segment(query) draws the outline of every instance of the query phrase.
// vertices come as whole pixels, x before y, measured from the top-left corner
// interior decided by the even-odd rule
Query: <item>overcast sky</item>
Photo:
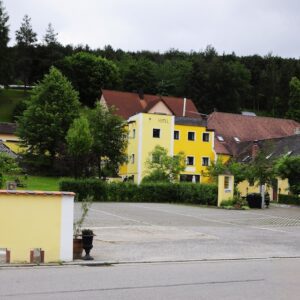
[[[255,54],[266,55],[271,52],[275,55],[300,58],[300,0],[152,0],[2,0],[10,17],[10,33],[13,44],[15,32],[19,27],[24,15],[28,14],[32,19],[33,28],[38,34],[39,40],[44,36],[47,25],[50,21],[58,34],[58,39],[63,44],[87,44],[94,48],[101,48],[109,44],[116,48],[120,48],[124,50],[158,50],[162,52],[172,48],[186,51],[195,50],[203,50],[208,45],[214,46],[219,53],[229,53],[234,52],[238,55],[250,55]]]

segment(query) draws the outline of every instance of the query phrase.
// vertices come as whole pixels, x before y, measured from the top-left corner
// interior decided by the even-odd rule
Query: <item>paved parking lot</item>
[[[273,207],[262,210],[237,211],[193,206],[166,204],[142,203],[94,203],[91,208],[84,227],[93,229],[96,235],[92,254],[96,260],[115,262],[174,261],[200,260],[207,259],[233,259],[283,257],[300,257],[300,207]],[[76,204],[75,216],[78,216],[80,205]]]

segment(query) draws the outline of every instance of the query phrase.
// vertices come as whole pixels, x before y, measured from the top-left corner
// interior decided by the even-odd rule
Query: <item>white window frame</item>
[[[202,160],[202,166],[206,166],[204,167],[210,166],[210,158],[208,157],[204,157],[203,155]],[[208,159],[208,165],[204,165],[204,159],[208,158],[206,159]]]
[[[161,136],[161,129],[159,128],[153,128],[152,131],[152,138],[160,138]],[[159,130],[159,137],[154,137],[154,130]]]
[[[195,166],[195,157],[190,155],[186,156],[186,166]],[[188,164],[188,160],[189,156],[191,158],[193,158],[193,164]]]
[[[173,135],[174,140],[180,140],[180,131],[178,130],[174,130]],[[178,132],[178,139],[175,139],[175,132]]]
[[[188,131],[187,135],[187,139],[188,141],[192,141],[192,142],[196,141],[196,132],[194,131]],[[189,139],[189,133],[194,133],[194,139],[192,140]]]
[[[205,142],[209,143],[210,141],[210,133],[208,132],[203,132],[202,135],[202,141]],[[204,135],[208,135],[208,141],[205,141],[204,139]]]

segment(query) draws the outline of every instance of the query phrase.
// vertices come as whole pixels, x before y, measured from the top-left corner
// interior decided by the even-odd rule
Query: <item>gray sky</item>
[[[300,0],[169,0],[2,0],[10,17],[11,36],[14,40],[15,31],[19,28],[23,15],[28,14],[32,19],[33,28],[38,34],[39,40],[44,36],[47,25],[50,21],[59,34],[58,39],[63,44],[88,44],[94,49],[109,44],[116,48],[120,48],[124,50],[154,50],[165,51],[171,48],[187,51],[194,50],[203,50],[208,45],[214,46],[219,53],[230,53],[234,51],[237,55],[250,55],[255,54],[266,55],[271,52],[275,55],[300,58],[300,41],[299,37],[300,21]]]

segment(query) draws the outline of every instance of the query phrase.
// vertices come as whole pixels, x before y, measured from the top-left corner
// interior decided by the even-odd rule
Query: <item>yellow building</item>
[[[215,154],[213,149],[214,131],[208,131],[205,126],[206,122],[200,118],[196,119],[184,117],[178,117],[168,114],[157,113],[140,113],[129,118],[128,123],[129,138],[127,151],[128,159],[128,163],[120,168],[120,175],[124,178],[133,179],[133,181],[139,184],[144,176],[148,175],[147,161],[151,152],[158,145],[166,149],[170,156],[176,155],[180,152],[184,153],[186,157],[186,168],[180,175],[180,181],[208,182],[209,178],[204,174],[207,174],[207,168],[215,158]]]

